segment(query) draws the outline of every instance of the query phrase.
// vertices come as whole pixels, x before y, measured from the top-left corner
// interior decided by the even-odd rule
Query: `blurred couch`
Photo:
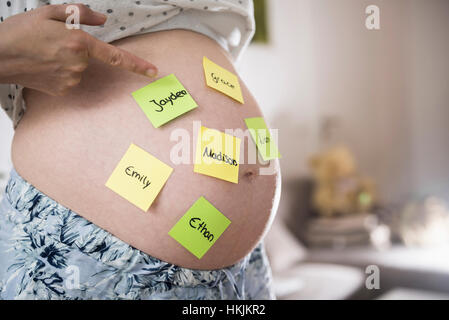
[[[314,263],[305,262],[307,255],[307,251],[286,227],[284,221],[277,219],[266,238],[265,243],[273,274],[274,288],[277,299],[300,300],[334,300],[349,299],[358,291],[363,287],[365,279],[363,272],[357,268],[334,264]]]
[[[278,214],[265,240],[265,245],[272,269],[275,293],[278,299],[301,300],[338,300],[351,298],[364,288],[365,276],[360,268],[328,263],[315,263],[307,262],[308,250],[301,244],[302,230],[311,211],[309,207],[311,186],[311,182],[305,179],[284,182]]]

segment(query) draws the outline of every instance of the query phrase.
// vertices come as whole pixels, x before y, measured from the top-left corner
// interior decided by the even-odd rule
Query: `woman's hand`
[[[89,57],[97,59],[107,64],[140,74],[152,77],[157,76],[157,68],[150,63],[132,54],[101,41],[81,30],[66,28],[65,22],[67,18],[66,9],[67,5],[50,5],[10,17],[0,24],[0,83],[13,83],[38,90],[53,95],[63,95],[71,88],[75,86],[80,82],[82,73],[87,67]],[[78,4],[81,24],[94,26],[104,24],[107,16],[93,11],[84,5]]]

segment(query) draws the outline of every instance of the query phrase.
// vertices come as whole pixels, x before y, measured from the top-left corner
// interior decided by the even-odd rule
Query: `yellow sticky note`
[[[131,144],[127,151],[109,178],[105,185],[109,188],[141,209],[146,212],[149,208],[157,196],[171,174],[173,170],[172,168],[134,144]]]
[[[244,102],[241,88],[240,86],[238,77],[234,74],[218,65],[213,62],[206,57],[203,57],[203,64],[205,75],[206,82],[208,86],[217,90],[225,94],[243,104]]]
[[[209,250],[228,227],[230,225],[231,221],[226,217],[208,201],[204,197],[200,197],[193,205],[175,225],[169,232],[169,235],[177,241],[184,247],[199,259]]]
[[[194,172],[210,176],[231,182],[238,183],[240,148],[241,139],[235,137],[216,130],[207,128],[202,126],[198,135],[198,140],[196,150],[196,154]]]

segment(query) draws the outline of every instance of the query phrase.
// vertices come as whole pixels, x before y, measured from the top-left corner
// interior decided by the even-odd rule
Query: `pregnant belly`
[[[189,138],[183,141],[183,156],[192,159],[199,124],[222,131],[229,129],[246,129],[243,119],[262,116],[261,111],[243,83],[241,83],[245,105],[241,104],[205,86],[202,65],[203,55],[231,71],[235,71],[226,53],[210,38],[188,31],[175,30],[143,35],[120,40],[114,44],[152,62],[159,67],[160,77],[174,73],[197,103],[199,107],[157,129],[154,128],[131,96],[132,92],[150,83],[150,79],[91,61],[79,86],[63,97],[52,97],[26,88],[24,95],[28,108],[15,133],[12,149],[13,162],[16,169],[25,179],[48,196],[129,244],[154,257],[184,267],[199,269],[217,269],[237,262],[253,249],[267,230],[274,215],[278,201],[277,182],[277,160],[267,164],[242,162],[239,171],[239,183],[237,184],[194,173],[192,161],[177,164],[173,162],[173,149],[180,144],[178,133],[182,130]],[[144,212],[106,187],[105,183],[132,142],[175,169],[148,211]],[[200,260],[168,235],[169,231],[192,205],[202,195],[232,222],[215,244]],[[242,142],[241,152],[248,158],[248,152],[254,150],[253,142],[246,138]],[[269,174],[259,174],[264,168]]]

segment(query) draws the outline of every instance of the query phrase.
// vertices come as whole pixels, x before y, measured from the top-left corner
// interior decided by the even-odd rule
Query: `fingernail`
[[[151,69],[147,69],[145,73],[147,76],[152,78],[156,77],[158,73],[156,69],[150,68]]]
[[[104,14],[98,12],[94,12],[96,16],[97,15],[99,17],[100,17],[105,20],[107,19],[107,16]]]

